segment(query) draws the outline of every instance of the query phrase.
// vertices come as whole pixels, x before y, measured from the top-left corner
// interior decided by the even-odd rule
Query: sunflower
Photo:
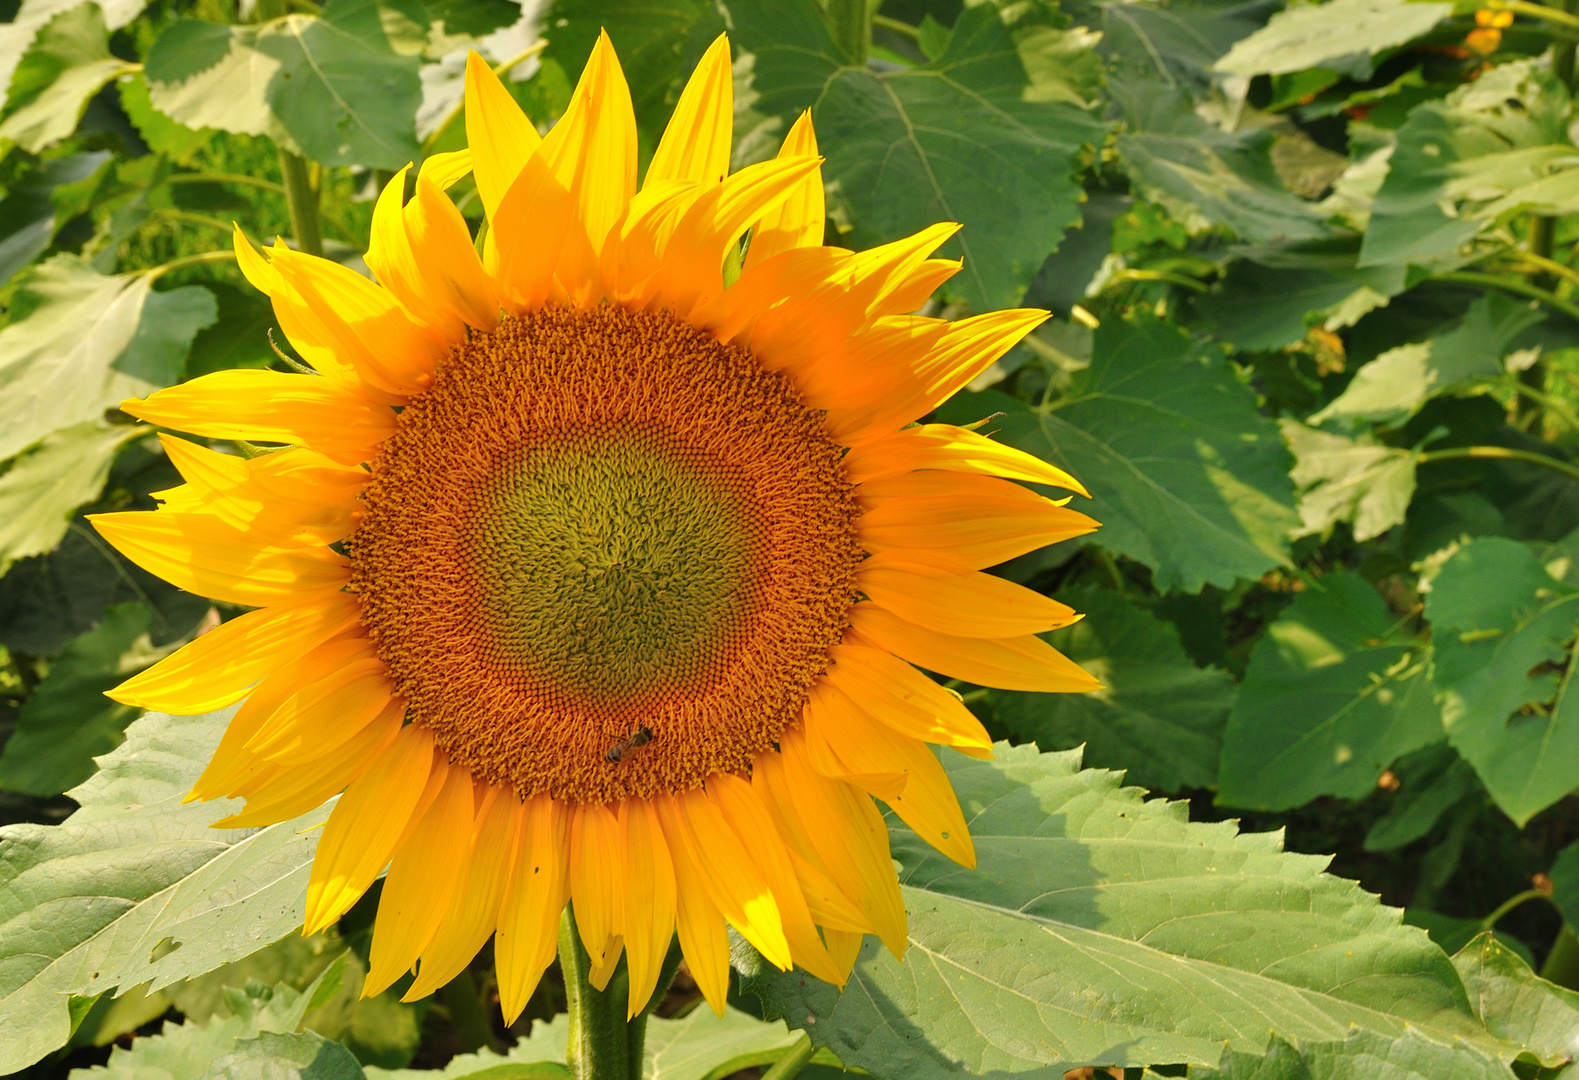
[[[981,569],[1095,528],[1095,522],[1019,482],[1085,491],[1062,470],[959,426],[914,424],[1046,318],[1044,311],[1004,310],[952,322],[911,315],[961,263],[929,257],[958,227],[944,224],[862,254],[824,245],[823,185],[809,116],[790,128],[778,157],[729,173],[733,113],[728,42],[717,40],[690,80],[639,187],[632,101],[610,42],[600,38],[563,118],[542,138],[475,53],[466,72],[467,149],[394,176],[376,204],[367,262],[378,283],[334,262],[235,236],[241,270],[265,294],[308,371],[235,370],[209,374],[122,407],[145,421],[208,439],[241,441],[250,458],[161,434],[184,485],[158,494],[159,510],[96,516],[94,527],[130,559],[192,593],[251,608],[110,693],[142,708],[197,714],[243,701],[189,798],[243,797],[246,808],[216,824],[244,828],[286,821],[342,792],[324,828],[307,889],[304,933],[333,925],[386,869],[364,994],[378,994],[414,968],[408,1001],[447,983],[493,935],[503,1014],[517,1017],[551,960],[567,902],[600,990],[623,955],[633,1016],[651,999],[673,933],[706,1000],[723,1010],[731,926],[769,962],[843,985],[867,932],[900,954],[906,919],[877,799],[949,858],[974,865],[968,827],[930,742],[987,758],[991,740],[959,697],[911,665],[974,684],[1037,691],[1088,691],[1097,683],[1035,635],[1078,618],[1068,607]],[[477,241],[445,190],[469,172],[487,216]]]

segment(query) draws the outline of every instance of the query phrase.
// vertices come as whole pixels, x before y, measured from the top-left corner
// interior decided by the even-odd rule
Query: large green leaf
[[[235,1049],[212,1063],[203,1075],[206,1080],[363,1080],[365,1075],[361,1066],[348,1048],[337,1042],[330,1042],[312,1031],[296,1033],[265,1033],[238,1043]]]
[[[217,317],[212,293],[196,285],[155,294],[147,274],[100,275],[76,255],[58,255],[33,269],[17,286],[10,324],[0,331],[0,459],[8,458],[60,429],[92,421],[128,397],[142,396],[178,381],[193,336]]]
[[[1368,432],[1353,438],[1322,431],[1286,417],[1279,422],[1297,461],[1291,475],[1300,488],[1298,535],[1325,534],[1339,521],[1351,521],[1355,540],[1365,541],[1380,535],[1404,520],[1416,485],[1416,457],[1411,451],[1379,444]]]
[[[1394,347],[1360,368],[1342,394],[1309,419],[1317,424],[1329,419],[1384,422],[1395,425],[1413,414],[1429,397],[1479,378],[1493,377],[1504,373],[1503,358],[1527,340],[1546,320],[1545,314],[1526,303],[1500,293],[1488,293],[1476,299],[1454,327],[1428,341]]]
[[[1197,667],[1184,651],[1173,628],[1111,590],[1084,589],[1060,592],[1058,597],[1085,616],[1073,626],[1045,635],[1046,640],[1102,681],[1104,689],[1083,695],[990,691],[993,718],[1021,741],[1033,741],[1045,750],[1066,750],[1085,744],[1085,761],[1096,767],[1124,770],[1130,781],[1148,787],[1175,791],[1185,787],[1211,787],[1216,780],[1222,731],[1235,695],[1232,680],[1224,671]]]
[[[1291,73],[1322,66],[1365,79],[1371,76],[1371,56],[1422,36],[1454,11],[1451,3],[1425,3],[1408,0],[1334,0],[1330,3],[1294,5],[1273,16],[1264,28],[1239,41],[1215,64],[1218,71],[1241,76]]]
[[[87,180],[112,156],[106,151],[97,151],[58,158],[42,163],[40,171],[27,177],[10,190],[0,205],[0,285],[4,283],[46,249],[64,221],[59,218],[52,196],[57,188]]]
[[[1520,825],[1579,785],[1579,705],[1571,694],[1572,645],[1579,622],[1579,590],[1553,578],[1527,546],[1496,536],[1469,542],[1446,562],[1426,598],[1425,614],[1434,629],[1434,677],[1451,743],[1475,768],[1495,802]]]
[[[0,106],[8,105],[17,69],[24,56],[33,45],[41,30],[59,15],[79,6],[83,0],[22,0],[12,19],[0,25]],[[99,5],[105,26],[110,32],[130,24],[146,8],[146,0],[103,0]]]
[[[1417,106],[1399,132],[1387,177],[1376,195],[1359,265],[1409,261],[1426,263],[1450,257],[1483,229],[1526,212],[1560,215],[1579,210],[1579,156],[1567,133],[1572,111],[1568,93],[1547,69],[1529,61],[1518,61],[1491,67],[1484,75],[1452,92],[1445,99]]]
[[[1358,250],[1353,237],[1336,240],[1252,250],[1247,258],[1233,262],[1214,292],[1196,300],[1196,309],[1212,323],[1212,334],[1235,345],[1240,351],[1265,351],[1281,349],[1304,339],[1311,324],[1333,332],[1345,328],[1405,289],[1406,267],[1395,265],[1357,269],[1354,265]]]
[[[0,138],[11,139],[34,154],[73,133],[90,98],[115,77],[136,70],[136,66],[110,55],[103,11],[91,0],[60,14],[41,29],[13,76],[8,103],[14,108],[0,125]]]
[[[72,1070],[72,1080],[199,1080],[217,1060],[236,1049],[238,1044],[266,1032],[292,1033],[318,998],[332,987],[338,976],[338,966],[327,970],[303,991],[282,982],[272,985],[259,982],[225,992],[226,1016],[215,1016],[200,1024],[191,1020],[179,1024],[167,1021],[160,1032],[132,1039],[130,1046],[114,1048],[105,1067]]]
[[[1368,831],[1363,843],[1366,851],[1385,851],[1396,850],[1430,833],[1442,816],[1460,802],[1477,794],[1481,789],[1473,769],[1444,741],[1404,756],[1392,769],[1399,786],[1387,814],[1375,822]]]
[[[368,1066],[365,1071],[370,1080],[452,1080],[457,1077],[473,1077],[477,1080],[570,1080],[570,1074],[564,1065],[569,1029],[569,1015],[561,1013],[547,1021],[534,1021],[527,1037],[521,1039],[503,1055],[486,1048],[474,1053],[456,1055],[442,1070],[390,1069]],[[649,1019],[649,1030],[661,1021]]]
[[[1217,800],[1222,805],[1268,810],[1293,808],[1325,794],[1358,800],[1373,791],[1381,774],[1400,756],[1442,738],[1442,725],[1427,672],[1429,658],[1426,646],[1402,627],[1371,584],[1352,573],[1329,574],[1299,595],[1255,647],[1224,734]]]
[[[100,421],[91,421],[56,431],[25,456],[18,459],[0,477],[0,576],[5,573],[16,559],[52,551],[66,535],[73,514],[79,507],[98,499],[116,454],[126,442],[145,436],[150,430],[141,426],[112,426]]]
[[[182,804],[181,800],[206,763],[230,715],[230,710],[192,718],[150,714],[128,727],[126,741],[100,762],[99,772],[71,793],[81,807],[60,826],[20,824],[0,828],[0,1073],[23,1068],[63,1044],[71,1031],[67,999],[149,984],[153,990],[247,955],[301,926],[307,875],[329,804],[291,822],[256,830],[213,830],[209,824],[241,808],[238,801]]]
[[[1261,1056],[1230,1051],[1218,1068],[1190,1069],[1191,1080],[1447,1080],[1515,1080],[1516,1074],[1497,1058],[1470,1045],[1442,1043],[1412,1031],[1394,1040],[1356,1031],[1345,1040],[1309,1041],[1296,1045],[1277,1038],[1268,1052]]]
[[[112,606],[99,626],[68,644],[24,703],[14,732],[0,752],[0,788],[43,796],[61,793],[89,778],[94,770],[94,758],[112,751],[122,740],[125,727],[142,711],[105,698],[103,693],[160,658],[147,637],[149,610],[137,603]]]
[[[242,134],[266,135],[282,146],[326,165],[366,165],[395,170],[418,157],[414,118],[421,99],[417,57],[396,55],[385,37],[372,0],[330,0],[319,17],[292,15],[258,26],[226,26],[186,19],[172,24],[148,51],[146,73],[151,101],[159,111],[188,128],[211,127]]]
[[[978,761],[945,751],[943,758],[975,840],[979,868],[964,872],[903,827],[890,826],[909,920],[909,947],[901,964],[869,938],[844,993],[795,972],[756,971],[747,983],[774,1016],[785,1016],[850,1065],[909,1080],[1045,1070],[1047,1076],[1082,1065],[1215,1064],[1226,1050],[1261,1054],[1274,1036],[1301,1042],[1343,1040],[1353,1031],[1388,1041],[1464,1042],[1494,1052],[1512,1052],[1483,1029],[1446,954],[1354,883],[1322,873],[1326,859],[1282,852],[1280,833],[1238,834],[1233,823],[1191,824],[1184,804],[1150,800],[1106,771],[1078,769],[1078,752],[1047,754],[999,743],[994,761]]]
[[[671,1019],[654,1018],[649,1021],[644,1045],[643,1080],[719,1080],[750,1068],[765,1068],[782,1057],[802,1039],[798,1032],[792,1032],[780,1021],[765,1021],[730,1007],[721,1018],[705,1007],[697,1007],[683,1018]],[[838,1064],[837,1060],[822,1049],[813,1057],[813,1064]]]
[[[968,8],[959,18],[943,54],[924,66],[891,72],[847,65],[831,40],[814,0],[735,0],[729,5],[738,44],[755,55],[753,88],[761,95],[758,110],[788,118],[801,108],[813,108],[833,215],[848,223],[851,243],[859,249],[901,238],[937,221],[957,221],[965,227],[942,251],[965,258],[964,270],[946,288],[978,310],[1014,305],[1065,231],[1079,220],[1078,159],[1082,146],[1101,142],[1103,127],[1078,108],[1061,101],[1027,100],[1030,82],[1012,32],[991,3]]]
[[[1006,415],[991,424],[1002,440],[1068,469],[1092,492],[1091,504],[1080,508],[1104,524],[1097,540],[1105,547],[1152,567],[1156,590],[1197,592],[1206,582],[1227,588],[1240,578],[1254,578],[1285,562],[1286,539],[1295,522],[1287,452],[1273,423],[1258,414],[1254,397],[1219,351],[1148,315],[1106,318],[1096,332],[1091,365],[1073,375],[1066,396],[1038,409],[999,393],[957,395],[939,414],[954,422],[974,422],[999,411]]]

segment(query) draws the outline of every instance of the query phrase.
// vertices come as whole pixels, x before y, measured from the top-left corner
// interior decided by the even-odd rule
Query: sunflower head
[[[809,116],[793,125],[777,158],[730,172],[731,83],[728,42],[716,41],[689,82],[639,187],[631,99],[607,36],[600,38],[563,119],[542,137],[475,53],[467,64],[467,150],[423,161],[408,200],[405,171],[379,197],[367,261],[377,281],[276,243],[261,253],[237,232],[237,258],[314,374],[222,371],[123,406],[139,418],[208,439],[271,444],[251,460],[171,436],[163,441],[184,479],[154,512],[99,515],[95,527],[133,561],[202,596],[253,607],[112,692],[120,702],[181,713],[242,703],[191,797],[246,799],[225,827],[282,822],[342,792],[323,832],[307,893],[306,932],[334,923],[386,869],[365,993],[378,993],[415,967],[410,999],[448,982],[493,935],[505,1015],[517,1016],[554,954],[560,912],[569,902],[599,986],[625,958],[632,1016],[647,1004],[674,932],[709,1003],[723,1010],[731,925],[769,961],[843,985],[865,933],[902,952],[906,924],[877,799],[952,859],[974,864],[968,827],[929,742],[987,757],[991,740],[957,695],[917,669],[980,685],[1047,691],[1091,690],[1095,681],[1035,636],[1078,617],[1059,603],[982,570],[1096,524],[1026,484],[1085,492],[1058,469],[962,427],[916,424],[1046,316],[1014,309],[948,323],[913,313],[960,264],[931,256],[956,228],[945,224],[862,254],[826,246],[818,151]],[[446,190],[469,174],[487,219],[478,244]],[[724,267],[745,246],[738,279],[726,285]]]

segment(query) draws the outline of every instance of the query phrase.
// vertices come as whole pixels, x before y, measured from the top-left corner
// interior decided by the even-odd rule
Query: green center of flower
[[[741,621],[747,606],[750,539],[746,506],[717,478],[718,466],[643,432],[616,431],[589,438],[567,439],[525,449],[484,497],[470,551],[483,576],[485,617],[498,648],[497,661],[594,700],[641,693],[665,682],[690,682],[702,676]]]

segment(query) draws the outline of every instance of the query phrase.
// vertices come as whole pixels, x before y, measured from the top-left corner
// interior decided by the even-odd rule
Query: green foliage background
[[[1091,696],[1027,694],[951,684],[1004,742],[992,763],[944,754],[982,858],[965,874],[891,822],[912,929],[902,965],[869,940],[847,991],[763,968],[739,941],[731,1010],[717,1021],[681,978],[648,1032],[642,1077],[717,1080],[749,1070],[926,1078],[1114,1067],[1124,1075],[1256,1078],[1563,1077],[1579,1067],[1579,709],[1569,689],[1579,654],[1579,176],[1574,95],[1579,18],[1562,3],[1220,0],[186,0],[11,0],[0,38],[0,1073],[42,1077],[564,1077],[567,1023],[554,973],[513,1029],[499,1017],[489,952],[430,1001],[358,1000],[377,889],[329,934],[300,940],[302,893],[324,809],[270,830],[211,831],[227,807],[179,804],[227,717],[141,717],[101,693],[237,610],[179,592],[126,562],[84,525],[85,512],[142,507],[178,479],[149,431],[116,410],[118,401],[219,369],[275,365],[272,312],[224,253],[233,220],[255,237],[284,236],[362,271],[373,197],[395,168],[464,144],[458,97],[465,50],[479,47],[542,130],[561,113],[601,26],[609,30],[632,84],[645,162],[692,66],[721,30],[736,48],[735,166],[769,157],[798,112],[811,108],[825,158],[830,243],[864,249],[944,219],[966,226],[944,251],[966,267],[927,307],[948,318],[1023,303],[1056,316],[938,412],[1069,469],[1087,484],[1101,530],[996,569],[1088,614],[1048,639],[1107,684]],[[475,228],[482,210],[466,180],[451,192]]]

